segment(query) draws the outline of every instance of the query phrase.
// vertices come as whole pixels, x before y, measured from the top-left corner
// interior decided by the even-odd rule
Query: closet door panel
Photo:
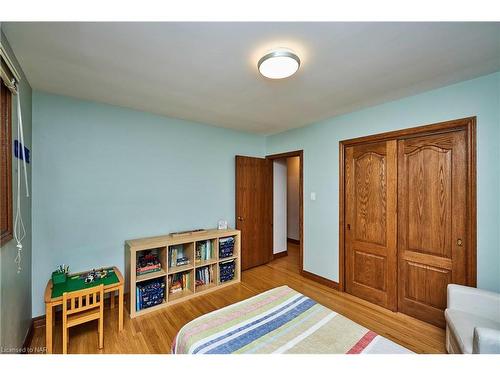
[[[398,257],[399,261],[398,278],[399,283],[398,304],[399,311],[440,326],[444,326],[444,316],[443,312],[446,307],[446,285],[452,283],[465,284],[466,263],[464,246],[466,235],[465,221],[467,216],[466,207],[466,166],[465,131],[452,132],[402,140],[398,141]]]
[[[425,146],[421,148],[407,147],[410,152],[405,155],[408,180],[408,188],[406,196],[408,203],[408,249],[443,257],[451,258],[451,190],[452,186],[451,165],[451,150],[442,149],[432,146]]]
[[[385,291],[387,286],[386,281],[387,272],[386,267],[386,261],[385,257],[356,250],[354,250],[354,264],[353,266],[355,271],[353,280],[356,284],[373,288],[381,291]]]
[[[385,141],[365,145],[353,146],[346,148],[345,175],[345,194],[346,208],[345,212],[346,260],[346,292],[393,310],[397,309],[396,278],[396,198],[396,175],[397,171],[396,154],[396,141]]]

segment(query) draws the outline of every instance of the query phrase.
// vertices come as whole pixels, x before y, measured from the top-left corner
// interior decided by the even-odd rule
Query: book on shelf
[[[161,266],[157,267],[153,267],[145,269],[143,268],[138,268],[136,273],[138,276],[152,273],[157,272],[162,270]]]
[[[195,254],[195,259],[197,260],[201,260],[201,254],[202,246],[200,242],[198,242],[196,243]]]
[[[158,269],[159,268],[161,268],[161,264],[159,263],[157,264],[149,265],[147,266],[137,267],[137,271],[141,272],[145,272]]]
[[[139,275],[155,272],[161,270],[161,263],[158,255],[159,249],[155,249],[153,250],[145,251],[139,254],[137,261],[136,268],[136,274]]]
[[[191,289],[191,278],[189,274],[189,272],[181,272],[183,273],[178,273],[171,275],[168,276],[168,287],[169,293],[176,293],[187,289]]]
[[[182,285],[179,281],[175,281],[171,286],[169,290],[171,294],[175,293],[183,291],[182,290]]]
[[[207,240],[205,241],[201,241],[197,242],[196,249],[196,259],[199,261],[204,261],[209,260],[214,258],[214,248],[212,240]]]
[[[208,266],[196,269],[196,285],[198,286],[205,285],[209,284],[213,282],[213,267]]]
[[[182,258],[177,258],[176,265],[178,267],[180,266],[189,264],[189,258],[187,257],[180,257]]]
[[[169,263],[170,268],[171,267],[176,267],[182,265],[189,264],[189,259],[185,254],[183,245],[177,245],[169,247],[168,253]]]

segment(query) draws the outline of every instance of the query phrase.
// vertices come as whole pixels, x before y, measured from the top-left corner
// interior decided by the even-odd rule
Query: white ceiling
[[[33,88],[49,92],[123,106],[164,115],[262,134],[270,134],[301,126],[347,112],[500,70],[500,23],[2,23],[2,27]],[[302,64],[297,74],[289,79],[274,81],[262,78],[256,68],[257,61],[268,50],[276,47],[286,47],[294,50],[301,58]]]

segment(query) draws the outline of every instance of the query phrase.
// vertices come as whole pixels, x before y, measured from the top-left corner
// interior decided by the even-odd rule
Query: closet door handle
[[[458,238],[460,239],[457,239],[457,244],[460,248],[461,247],[463,246],[463,242],[462,239]]]

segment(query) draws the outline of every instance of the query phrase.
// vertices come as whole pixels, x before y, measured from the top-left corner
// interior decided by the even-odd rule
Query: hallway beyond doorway
[[[287,243],[287,255],[277,257],[269,263],[271,267],[289,271],[300,274],[300,248],[299,244],[293,242],[288,240]],[[280,254],[278,252],[275,256]]]

